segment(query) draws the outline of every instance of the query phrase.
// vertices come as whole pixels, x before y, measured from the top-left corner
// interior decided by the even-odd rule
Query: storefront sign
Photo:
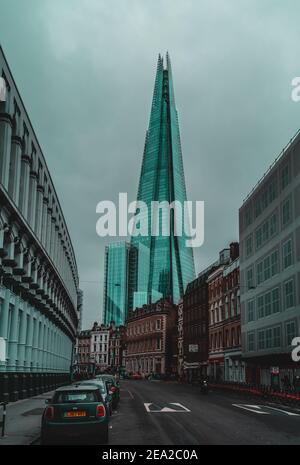
[[[198,351],[198,345],[196,344],[189,344],[189,352],[192,352],[197,353]]]

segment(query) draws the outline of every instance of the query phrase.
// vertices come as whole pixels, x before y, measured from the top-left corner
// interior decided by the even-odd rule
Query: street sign
[[[197,353],[198,351],[198,344],[189,344],[189,352]]]

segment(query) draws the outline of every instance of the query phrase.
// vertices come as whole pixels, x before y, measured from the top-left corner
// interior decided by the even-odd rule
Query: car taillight
[[[104,417],[106,415],[105,408],[102,404],[99,404],[97,407],[96,412],[96,416],[99,417]]]
[[[52,420],[54,417],[54,407],[52,406],[48,406],[46,409],[45,414],[45,418],[48,420]]]

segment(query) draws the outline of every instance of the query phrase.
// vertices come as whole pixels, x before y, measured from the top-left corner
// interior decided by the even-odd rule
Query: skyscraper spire
[[[144,202],[148,207],[148,224],[151,225],[151,202],[156,201],[160,202],[165,201],[170,204],[174,201],[179,201],[182,206],[186,198],[186,193],[177,113],[175,102],[170,58],[167,51],[166,58],[166,66],[164,70],[163,59],[159,53],[158,59],[150,118],[145,144],[138,193],[138,200]],[[145,303],[154,302],[162,297],[171,297],[176,303],[182,295],[188,282],[194,279],[195,274],[192,248],[185,247],[186,235],[176,236],[174,232],[174,215],[170,215],[170,219],[160,218],[161,222],[170,221],[170,235],[144,236],[132,237],[131,244],[136,251],[136,258],[131,266],[131,295],[128,308],[134,308]]]

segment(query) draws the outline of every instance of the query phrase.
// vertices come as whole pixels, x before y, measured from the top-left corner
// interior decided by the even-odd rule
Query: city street
[[[209,395],[202,395],[197,386],[181,385],[177,383],[153,381],[122,381],[121,388],[121,399],[118,411],[112,416],[109,445],[119,444],[170,445],[206,445],[229,444],[235,445],[246,444],[252,445],[257,444],[300,444],[299,430],[300,426],[300,410],[278,405],[260,402],[256,399],[250,400],[245,397],[210,392]],[[167,409],[180,410],[175,412]]]

